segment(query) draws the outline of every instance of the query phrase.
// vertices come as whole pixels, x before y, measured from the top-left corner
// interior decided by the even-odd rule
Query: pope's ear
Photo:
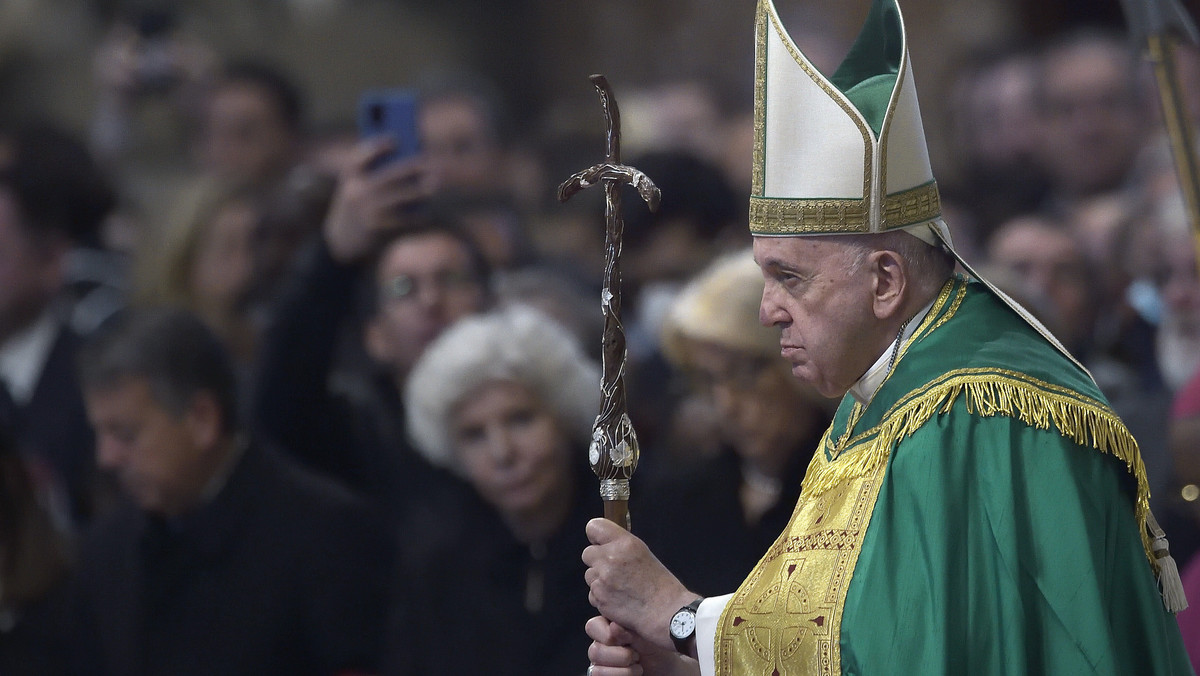
[[[895,251],[881,250],[872,253],[869,258],[870,271],[873,283],[873,311],[879,319],[888,319],[901,311],[908,281],[908,271],[902,259]]]

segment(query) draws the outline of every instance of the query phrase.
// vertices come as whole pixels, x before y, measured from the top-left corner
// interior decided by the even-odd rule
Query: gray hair
[[[199,392],[209,392],[215,399],[221,411],[222,432],[235,433],[239,422],[235,372],[228,350],[212,330],[196,315],[184,309],[172,306],[139,309],[127,309],[113,316],[82,345],[77,354],[77,370],[84,392],[95,392],[116,388],[129,379],[143,378],[148,382],[156,403],[175,416],[182,416]]]
[[[830,238],[849,245],[855,250],[846,269],[848,273],[858,269],[872,252],[885,250],[894,251],[906,264],[907,270],[921,292],[931,292],[939,289],[954,272],[955,262],[951,254],[940,247],[930,245],[910,233],[903,231],[892,231],[876,234],[834,236]]]
[[[410,373],[405,389],[405,398],[408,430],[417,450],[434,465],[460,471],[451,440],[451,417],[455,408],[482,386],[497,382],[515,382],[528,387],[552,411],[567,436],[585,446],[590,439],[592,426],[599,409],[599,367],[585,356],[576,339],[564,328],[544,314],[527,306],[517,304],[459,320],[428,347]]]

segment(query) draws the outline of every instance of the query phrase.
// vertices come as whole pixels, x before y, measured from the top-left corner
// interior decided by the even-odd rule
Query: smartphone
[[[178,65],[173,36],[176,20],[174,13],[169,10],[159,9],[148,9],[137,14],[132,21],[139,37],[136,59],[135,74],[142,91],[149,93],[163,93],[172,89],[181,79],[181,73]]]
[[[420,149],[417,125],[419,102],[418,97],[412,91],[401,89],[393,90],[370,90],[363,93],[360,98],[358,112],[358,120],[360,137],[365,139],[385,135],[391,138],[393,145],[392,151],[375,162],[375,168],[415,155]]]

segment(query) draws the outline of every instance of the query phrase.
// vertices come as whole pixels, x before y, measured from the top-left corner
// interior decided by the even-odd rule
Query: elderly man
[[[807,471],[792,520],[733,595],[701,600],[662,567],[639,539],[600,519],[587,525],[591,545],[583,552],[591,601],[603,615],[590,621],[592,676],[651,674],[1191,674],[1171,610],[1182,606],[1177,576],[1148,510],[1148,489],[1136,442],[1106,403],[1088,374],[1039,323],[991,286],[953,274],[955,260],[929,167],[901,18],[894,0],[876,0],[858,41],[837,73],[827,79],[793,46],[770,0],[761,1],[757,19],[756,166],[751,208],[754,255],[765,281],[759,320],[781,328],[780,347],[794,374],[826,395],[844,398]],[[1159,571],[1167,593],[1161,598],[1153,574]],[[696,556],[719,543],[698,542]]]
[[[377,139],[361,142],[343,173],[320,236],[281,302],[266,337],[255,399],[255,419],[262,432],[314,469],[325,473],[387,508],[402,522],[413,504],[424,508],[431,498],[444,494],[443,476],[417,455],[407,440],[401,396],[409,372],[428,344],[456,320],[490,305],[489,267],[475,241],[452,221],[416,209],[430,195],[425,162],[419,159],[373,169],[374,163],[389,146]],[[354,336],[362,353],[345,354],[345,334]],[[355,294],[363,299],[363,312],[356,313]]]

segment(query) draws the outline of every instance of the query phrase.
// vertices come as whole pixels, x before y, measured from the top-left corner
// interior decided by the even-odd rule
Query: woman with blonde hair
[[[205,321],[226,344],[240,364],[247,364],[253,359],[259,328],[248,310],[247,302],[254,275],[256,238],[261,214],[260,195],[254,188],[213,178],[202,178],[182,193],[164,227],[157,236],[147,238],[146,245],[136,252],[134,302],[141,305],[176,305],[193,311]]]

